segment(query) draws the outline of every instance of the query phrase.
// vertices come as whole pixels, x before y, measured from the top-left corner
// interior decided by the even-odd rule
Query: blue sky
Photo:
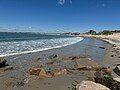
[[[108,29],[120,29],[120,0],[0,0],[0,31],[17,31],[41,32],[57,32],[58,29],[60,33],[61,32],[70,32],[68,31],[77,32],[84,32],[89,30],[90,29],[95,29],[99,31],[99,30]]]

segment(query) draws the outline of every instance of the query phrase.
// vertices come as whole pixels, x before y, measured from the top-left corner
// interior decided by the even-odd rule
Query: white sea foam
[[[3,50],[4,53],[3,54],[1,50],[1,54],[0,57],[10,56],[15,55],[24,54],[36,52],[47,50],[57,48],[63,47],[69,45],[71,45],[83,40],[83,38],[81,37],[74,37],[72,38],[64,38],[58,39],[40,40],[41,41],[37,40],[25,41],[20,41],[14,42],[16,41],[10,42],[8,42],[0,43],[0,49]],[[5,53],[3,49],[6,49],[6,51]],[[46,44],[51,44],[49,45]]]

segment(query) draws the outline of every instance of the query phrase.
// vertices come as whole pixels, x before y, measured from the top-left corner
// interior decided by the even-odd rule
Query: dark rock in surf
[[[70,57],[72,61],[73,60],[80,59],[80,57],[75,56],[71,56],[73,57]]]
[[[8,64],[6,64],[7,60],[3,59],[5,58],[0,57],[0,68],[3,67],[4,67]]]
[[[98,48],[105,49],[105,47],[104,47],[100,47]]]
[[[58,55],[54,54],[48,57],[51,59],[58,57],[56,56]]]

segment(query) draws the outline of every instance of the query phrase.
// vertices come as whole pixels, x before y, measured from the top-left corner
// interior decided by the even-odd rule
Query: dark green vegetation
[[[120,82],[116,81],[109,75],[104,75],[104,77],[102,78],[97,78],[99,77],[95,78],[95,82],[98,83],[99,83],[107,87],[112,90],[120,90]]]
[[[95,30],[91,30],[85,34],[98,35],[110,35],[116,33],[120,33],[120,30],[104,30],[97,33]]]
[[[120,33],[120,30],[115,30],[111,31],[107,30],[103,30],[105,31],[98,32],[97,35],[110,35],[116,33]]]
[[[120,30],[105,30],[98,32],[95,30],[88,30],[90,31],[84,33],[82,34],[95,35],[110,35],[116,33],[120,33]],[[73,33],[69,32],[67,33],[63,33],[66,35],[80,35],[82,33],[77,32]]]

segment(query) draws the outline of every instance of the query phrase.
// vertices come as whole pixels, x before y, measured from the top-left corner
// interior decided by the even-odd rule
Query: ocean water
[[[73,44],[78,42],[84,39],[80,37],[78,38],[79,37],[74,37],[62,35],[50,35],[46,34],[34,33],[16,33],[4,32],[0,32],[0,56],[6,56],[18,54],[22,54],[27,53],[41,51],[46,50],[54,48],[57,48]]]

